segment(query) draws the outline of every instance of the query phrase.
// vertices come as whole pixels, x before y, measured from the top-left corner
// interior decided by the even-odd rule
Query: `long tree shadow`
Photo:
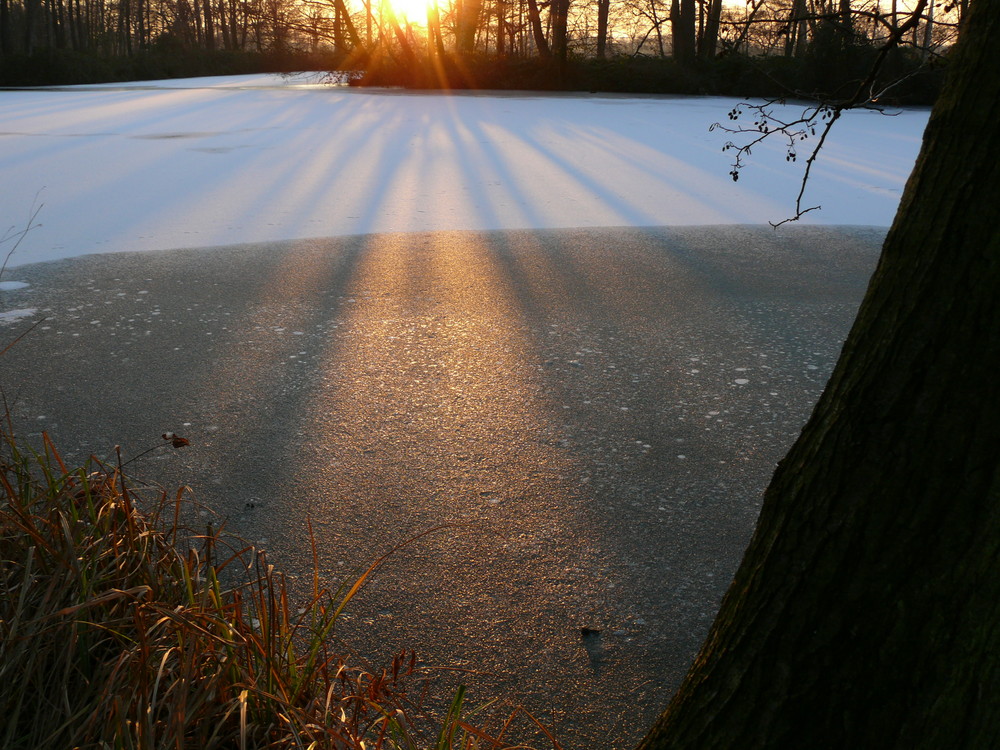
[[[772,470],[804,422],[835,359],[877,256],[879,232],[845,233],[808,230],[776,238],[752,229],[753,248],[728,246],[742,231],[697,228],[688,230],[609,230],[491,235],[489,245],[532,335],[529,343],[546,366],[543,390],[555,410],[548,418],[560,426],[557,438],[577,469],[576,481],[587,486],[574,505],[576,545],[569,538],[560,553],[575,573],[569,609],[599,611],[607,628],[602,636],[601,677],[573,684],[578,698],[591,690],[611,691],[641,727],[653,720],[682,676],[701,641],[752,530],[760,494]],[[583,643],[593,667],[597,648],[592,633]],[[619,588],[611,597],[592,583],[609,580]],[[646,687],[645,701],[629,704],[628,693]],[[838,245],[833,253],[816,240]]]

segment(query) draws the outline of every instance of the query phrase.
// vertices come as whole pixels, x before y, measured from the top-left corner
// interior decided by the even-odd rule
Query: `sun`
[[[386,10],[396,15],[400,20],[404,20],[410,23],[422,26],[427,23],[428,9],[434,4],[434,0],[384,0]]]

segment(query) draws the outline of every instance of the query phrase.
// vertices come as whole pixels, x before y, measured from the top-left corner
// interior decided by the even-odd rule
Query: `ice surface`
[[[4,325],[18,322],[26,318],[36,315],[37,309],[33,308],[23,308],[4,311],[0,311],[0,325]]]

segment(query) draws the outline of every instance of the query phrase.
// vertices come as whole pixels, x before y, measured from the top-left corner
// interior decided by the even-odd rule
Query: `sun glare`
[[[410,23],[422,26],[426,25],[428,12],[428,8],[432,5],[433,0],[384,0],[386,9],[390,12],[394,13],[400,20],[404,20]]]

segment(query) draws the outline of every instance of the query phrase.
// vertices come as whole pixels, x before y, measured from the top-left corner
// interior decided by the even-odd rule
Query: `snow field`
[[[779,140],[757,147],[737,184],[729,176],[731,156],[721,150],[729,135],[708,128],[725,117],[737,100],[718,98],[640,97],[601,95],[456,95],[317,86],[311,77],[241,76],[135,84],[0,91],[0,226],[22,228],[35,205],[42,204],[37,226],[10,260],[9,266],[100,252],[156,250],[382,232],[617,226],[759,224],[791,216],[805,157],[790,165]],[[848,112],[839,122],[814,170],[804,206],[822,205],[802,220],[811,223],[889,226],[916,156],[928,111],[906,110],[889,117],[868,111]]]

